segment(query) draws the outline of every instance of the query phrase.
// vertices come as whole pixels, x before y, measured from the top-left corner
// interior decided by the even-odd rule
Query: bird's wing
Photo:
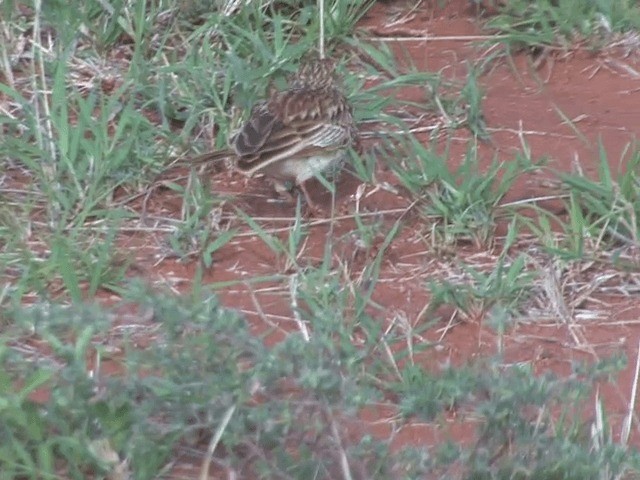
[[[239,157],[244,157],[254,155],[261,149],[271,136],[274,129],[280,123],[276,115],[271,110],[266,102],[261,102],[254,106],[251,112],[250,118],[234,136],[231,140],[234,150]]]
[[[308,157],[324,151],[348,147],[353,139],[353,132],[351,112],[347,103],[342,97],[311,95],[307,92],[287,91],[268,103],[266,109],[275,120],[269,126],[270,130],[267,136],[262,138],[261,146],[250,154],[241,156],[238,166],[249,174],[253,174],[267,166],[284,159],[295,157]]]
[[[281,128],[274,132],[265,143],[260,151],[253,155],[239,158],[238,167],[250,175],[256,173],[269,165],[288,158],[305,158],[324,153],[328,151],[348,147],[351,141],[351,135],[349,129],[340,125],[313,122],[307,121]]]

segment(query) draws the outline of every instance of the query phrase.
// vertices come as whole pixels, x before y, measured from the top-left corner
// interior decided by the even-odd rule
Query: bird
[[[273,182],[277,192],[292,199],[291,190],[297,186],[304,195],[308,207],[313,211],[319,210],[307,191],[306,182],[318,174],[335,175],[346,161],[349,148],[357,145],[358,133],[350,103],[339,85],[335,62],[330,58],[311,57],[303,60],[297,71],[289,81],[286,89],[272,93],[267,99],[257,102],[250,111],[248,119],[230,139],[230,148],[202,154],[192,159],[190,163],[200,163],[231,159],[235,168],[249,177],[262,174]]]

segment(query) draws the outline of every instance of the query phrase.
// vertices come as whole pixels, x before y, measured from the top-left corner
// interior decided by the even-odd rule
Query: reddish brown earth
[[[511,161],[526,141],[533,159],[546,156],[550,167],[570,173],[577,162],[588,176],[596,175],[599,160],[598,141],[603,144],[614,170],[621,164],[640,127],[640,109],[629,108],[632,97],[637,95],[640,84],[620,66],[627,64],[637,69],[638,65],[614,51],[596,54],[578,50],[550,56],[536,69],[531,58],[523,54],[513,58],[513,64],[498,59],[480,81],[486,95],[482,106],[493,141],[479,144],[481,159],[487,166],[496,154],[501,161]],[[586,298],[567,319],[554,314],[544,318],[532,311],[530,321],[522,321],[502,338],[505,361],[531,364],[536,372],[569,373],[573,360],[594,361],[624,351],[631,363],[615,384],[603,384],[600,388],[616,437],[630,396],[634,362],[640,339],[640,326],[637,321],[638,298],[601,290]],[[444,9],[434,9],[426,1],[403,22],[388,26],[389,20],[409,11],[410,5],[399,2],[379,2],[362,21],[360,27],[372,33],[376,41],[388,42],[397,53],[408,52],[416,66],[425,71],[440,72],[450,80],[464,81],[467,71],[466,60],[477,60],[483,52],[476,43],[482,32],[468,1],[450,1]],[[258,334],[277,326],[268,341],[276,341],[297,327],[292,312],[287,279],[248,286],[244,281],[255,277],[293,273],[284,256],[277,256],[246,227],[243,234],[215,254],[213,266],[205,271],[204,282],[210,284],[234,283],[218,290],[224,305],[243,311]],[[339,181],[335,212],[331,214],[331,197],[320,185],[312,186],[312,193],[325,207],[325,216],[310,221],[308,238],[298,258],[299,265],[320,264],[330,224],[334,223],[334,265],[356,284],[367,283],[360,275],[376,255],[382,237],[369,249],[358,249],[352,232],[357,231],[351,216],[355,211],[374,213],[388,231],[410,205],[407,199],[368,184],[359,202],[355,197],[360,182],[347,176]],[[416,327],[425,321],[424,311],[429,301],[426,284],[430,278],[445,275],[455,267],[455,260],[434,254],[427,244],[424,222],[407,214],[402,231],[384,252],[380,276],[372,298],[385,309],[375,315],[386,324],[403,320]],[[448,362],[462,364],[497,353],[498,334],[484,326],[481,311],[476,318],[445,317],[426,334],[426,340],[438,342],[439,347],[416,359],[428,368]],[[221,173],[210,178],[214,192],[239,194],[239,205],[264,228],[284,240],[293,223],[294,207],[276,202],[270,187],[259,179],[247,181],[237,175]],[[163,236],[134,235],[122,241],[122,249],[141,252],[135,260],[140,272],[182,291],[187,290],[198,266],[195,262],[182,263],[162,256]],[[465,439],[465,421],[452,413],[447,429],[420,424],[402,426],[393,444],[431,444],[451,437]],[[505,202],[556,195],[549,172],[541,170],[520,180],[506,197]],[[158,216],[179,218],[181,198],[163,189],[151,197],[146,208]],[[379,421],[393,417],[395,412],[367,411],[359,428],[383,437],[390,434],[391,424]],[[457,254],[476,267],[494,265],[501,246],[486,251],[468,247]],[[449,153],[452,167],[460,163],[468,147],[469,134],[457,130]],[[377,180],[398,183],[379,160]],[[562,204],[556,200],[539,204],[555,213],[563,214]],[[603,272],[594,268],[583,272],[583,286]],[[221,228],[225,228],[231,216],[223,209]],[[530,245],[524,237],[517,246],[525,251]],[[414,90],[401,95],[420,101]],[[574,122],[570,126],[558,112]],[[429,142],[427,134],[418,137]],[[593,317],[582,321],[589,312]]]
[[[537,70],[526,55],[515,56],[512,66],[500,59],[479,79],[486,95],[482,106],[494,142],[480,144],[480,157],[487,166],[496,154],[501,161],[511,161],[526,141],[533,158],[548,156],[550,167],[569,172],[577,160],[586,174],[595,175],[599,163],[598,141],[602,142],[614,169],[624,160],[625,153],[640,129],[640,109],[630,107],[640,88],[640,82],[620,66],[627,64],[638,70],[638,64],[614,52],[595,54],[583,51],[571,51],[548,58]],[[502,337],[505,362],[532,364],[535,372],[569,373],[573,360],[594,361],[623,351],[631,361],[615,384],[603,384],[600,388],[617,440],[622,419],[630,399],[634,363],[640,340],[638,296],[626,296],[613,289],[597,291],[583,301],[567,319],[551,315],[545,319],[535,312]],[[399,52],[405,50],[420,69],[440,73],[452,80],[463,81],[467,72],[466,61],[478,59],[482,52],[475,43],[480,32],[477,19],[467,0],[456,0],[437,10],[424,1],[406,20],[389,26],[389,20],[412,8],[403,2],[378,2],[360,25]],[[204,283],[220,285],[219,294],[225,306],[242,310],[258,334],[278,326],[268,341],[276,341],[298,328],[291,309],[288,280],[249,284],[244,281],[261,276],[292,274],[284,256],[277,256],[246,226],[240,235],[214,255],[214,264],[204,272]],[[331,222],[334,234],[334,264],[344,276],[359,285],[367,284],[361,275],[382,245],[382,236],[369,248],[357,248],[353,212],[369,212],[384,224],[383,235],[404,215],[410,200],[367,184],[360,199],[355,198],[360,183],[347,175],[339,181],[335,212],[331,214],[331,197],[319,184],[312,187],[312,194],[325,208],[325,216],[310,221],[308,238],[297,260],[300,266],[320,264]],[[434,254],[425,237],[429,229],[415,215],[405,215],[401,232],[384,252],[380,272],[373,298],[385,310],[374,313],[385,325],[402,320],[415,327],[426,321],[424,312],[429,300],[426,284],[430,278],[445,276],[456,267],[452,256]],[[414,359],[429,368],[449,362],[462,364],[497,353],[498,334],[484,324],[481,313],[473,318],[445,317],[424,338],[439,345]],[[123,253],[134,257],[135,273],[180,292],[187,291],[199,265],[194,261],[182,263],[167,256],[165,233],[134,233],[120,240]],[[221,173],[210,178],[213,191],[239,195],[238,205],[265,229],[284,239],[293,223],[294,207],[273,201],[272,189],[264,182]],[[393,444],[431,444],[451,437],[465,439],[465,421],[452,412],[445,428],[413,423],[402,427]],[[507,202],[556,194],[548,180],[552,177],[542,171],[521,180],[506,198]],[[147,200],[147,223],[152,224],[154,216],[180,218],[181,197],[165,189],[159,189]],[[477,268],[494,265],[501,248],[497,244],[493,249],[481,250],[468,246],[456,253]],[[359,428],[383,437],[390,434],[390,423],[380,422],[397,414],[391,411],[367,411]],[[468,148],[469,134],[457,130],[449,152],[452,168],[459,164]],[[219,228],[242,227],[230,208],[223,208]],[[380,182],[398,183],[384,167],[382,158],[376,175]],[[584,286],[604,272],[595,268],[582,272]],[[562,205],[554,200],[540,205],[562,215]],[[516,246],[524,251],[531,245],[525,237]],[[573,126],[567,124],[558,111],[573,121]]]

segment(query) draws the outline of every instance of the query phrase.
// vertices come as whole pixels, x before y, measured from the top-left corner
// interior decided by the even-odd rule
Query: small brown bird
[[[315,211],[316,207],[307,190],[305,182],[317,174],[337,172],[346,159],[348,148],[357,142],[357,132],[350,105],[338,85],[335,73],[335,65],[331,59],[315,59],[303,63],[291,80],[288,88],[255,105],[251,111],[249,119],[230,140],[231,149],[204,154],[191,160],[198,163],[231,158],[237,169],[249,177],[260,173],[273,180],[277,191],[290,197],[291,181],[303,191],[308,207]]]

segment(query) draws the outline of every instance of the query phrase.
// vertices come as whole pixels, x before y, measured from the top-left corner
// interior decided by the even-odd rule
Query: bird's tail
[[[188,158],[184,161],[184,165],[199,165],[205,163],[215,163],[233,158],[234,154],[230,150],[226,149],[222,150],[204,153],[194,157]]]
[[[156,181],[160,182],[168,180],[174,180],[177,173],[179,178],[183,178],[185,170],[191,167],[195,167],[201,165],[205,165],[205,170],[216,173],[224,168],[223,161],[233,159],[234,155],[230,150],[226,149],[225,150],[215,151],[202,154],[196,156],[178,160],[173,163],[156,178]]]

